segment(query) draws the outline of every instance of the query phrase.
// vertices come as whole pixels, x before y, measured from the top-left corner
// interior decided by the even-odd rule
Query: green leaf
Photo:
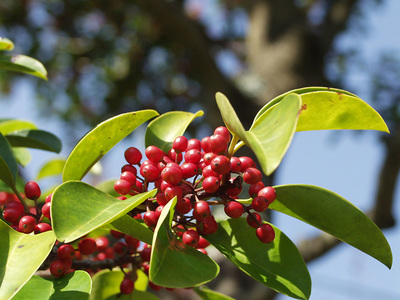
[[[0,51],[6,50],[9,51],[13,49],[14,47],[14,45],[12,41],[6,38],[0,37]]]
[[[28,149],[16,147],[12,149],[15,157],[17,161],[20,165],[24,167],[30,162],[32,157],[31,154]]]
[[[172,144],[175,138],[179,136],[183,135],[186,129],[193,120],[198,117],[203,115],[203,111],[200,110],[194,114],[189,112],[175,111],[169,112],[162,115],[150,122],[147,128],[145,136],[145,143],[146,147],[153,145],[158,147],[165,152],[168,152],[172,148]]]
[[[311,87],[291,91],[281,95],[271,101],[267,104],[259,111],[254,120],[251,128],[257,126],[257,121],[260,116],[280,102],[284,97],[290,93],[295,93],[301,96],[302,102],[302,108],[296,131],[321,130],[349,129],[358,130],[376,130],[389,132],[387,126],[380,115],[370,106],[354,94],[348,92],[343,90],[319,87]]]
[[[14,188],[18,171],[17,166],[17,162],[10,144],[6,138],[0,133],[0,180],[4,181],[9,187]]]
[[[148,278],[142,271],[138,270],[137,272],[138,278],[135,282],[135,289],[132,294],[128,295],[120,295],[120,291],[119,287],[124,277],[124,275],[120,270],[116,271],[103,270],[96,273],[93,277],[93,288],[89,300],[119,300],[117,299],[125,300],[131,299],[138,300],[155,300],[160,299],[155,295],[146,291],[148,282]]]
[[[56,158],[48,161],[42,166],[37,175],[36,180],[39,180],[43,178],[52,176],[61,175],[65,164],[65,159],[60,159]]]
[[[74,180],[81,180],[97,161],[98,161],[119,142],[144,122],[159,114],[153,110],[143,110],[136,112],[132,112],[119,115],[109,119],[101,123],[84,136],[71,152],[65,164],[63,172],[63,181]]]
[[[127,215],[123,215],[123,216],[114,221],[107,225],[107,228],[113,229],[132,236],[148,244],[152,244],[153,235],[153,231],[148,228],[141,220],[137,220]]]
[[[246,135],[245,130],[236,113],[226,96],[219,92],[217,93],[216,94],[216,101],[220,111],[223,120],[225,124],[225,125],[232,134],[237,136],[241,139],[245,141],[246,139]]]
[[[155,284],[166,287],[178,288],[191,287],[203,284],[215,278],[219,272],[219,266],[208,256],[185,244],[172,232],[171,228],[176,202],[176,197],[166,204],[160,216],[154,232],[150,264],[149,279]]]
[[[50,231],[35,235],[31,235],[20,233],[16,231],[0,220],[0,299],[10,299],[31,277],[44,261],[50,252],[55,241],[55,237],[53,231]]]
[[[52,197],[51,214],[52,226],[58,240],[68,243],[86,234],[119,218],[140,204],[148,198],[155,196],[156,190],[151,191],[134,196],[123,201],[115,198],[85,183],[78,181],[69,181],[60,185],[54,192]]]
[[[291,142],[296,129],[299,111],[301,107],[301,100],[299,96],[295,94],[289,94],[278,104],[274,108],[267,116],[261,115],[258,121],[259,125],[246,132],[245,144],[249,146],[253,151],[258,159],[263,170],[266,175],[270,175],[279,165]]]
[[[36,125],[28,121],[11,119],[0,119],[0,132],[4,135],[6,135],[10,133],[18,130],[29,129],[37,129]]]
[[[13,147],[25,147],[44,150],[53,152],[58,153],[60,152],[62,147],[61,142],[57,137],[49,132],[40,130],[33,129],[31,130],[21,130],[10,133],[5,136]]]
[[[392,255],[390,247],[385,237],[379,228],[361,211],[351,203],[340,196],[328,190],[319,187],[308,185],[284,185],[280,186],[276,186],[277,198],[269,207],[305,222],[330,234],[347,243],[373,257],[390,268],[392,264]]]
[[[255,229],[248,226],[245,218],[231,219],[219,223],[217,232],[208,236],[204,237],[225,256],[244,272],[256,280],[280,293],[299,299],[308,299],[311,292],[311,279],[306,265],[296,246],[292,243],[290,239],[277,228],[271,224],[275,231],[275,239],[272,243],[266,244],[261,243],[256,236]]]
[[[195,287],[194,290],[201,298],[203,300],[232,300],[235,299],[228,296],[218,292],[214,291],[210,289],[205,286],[198,286],[200,287]]]
[[[13,298],[13,300],[41,300],[45,299],[58,300],[66,300],[70,299],[79,300],[88,300],[92,283],[90,275],[84,271],[74,271],[60,278],[47,279],[34,275]]]
[[[98,189],[106,193],[115,197],[117,197],[121,195],[119,194],[115,191],[114,186],[116,179],[108,179],[97,184],[96,187]]]
[[[42,63],[35,59],[24,55],[15,55],[11,56],[0,56],[0,69],[20,72],[25,73],[47,80],[47,72]]]

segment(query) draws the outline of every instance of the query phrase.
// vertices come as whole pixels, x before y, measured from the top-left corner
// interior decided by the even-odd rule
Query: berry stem
[[[11,188],[20,201],[23,205],[24,206],[24,210],[26,213],[30,213],[29,208],[25,201],[17,189],[16,186],[11,186]]]
[[[232,139],[229,145],[228,152],[227,150],[227,154],[226,156],[230,159],[236,151],[235,152],[235,147],[238,142],[241,139],[235,134],[233,134]]]

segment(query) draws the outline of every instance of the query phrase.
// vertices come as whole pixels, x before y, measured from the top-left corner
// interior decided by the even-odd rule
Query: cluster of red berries
[[[181,234],[183,230],[182,240],[189,245],[196,245],[201,235],[208,235],[217,231],[218,225],[213,216],[209,205],[223,204],[225,213],[232,218],[240,218],[245,211],[247,215],[247,221],[250,226],[256,228],[256,235],[264,243],[273,242],[275,235],[273,228],[268,224],[263,224],[261,216],[257,213],[266,210],[276,197],[275,189],[269,186],[265,187],[261,180],[263,174],[257,169],[253,160],[249,157],[231,157],[227,154],[231,137],[227,128],[222,126],[215,129],[214,134],[201,140],[195,139],[188,140],[185,136],[179,136],[173,141],[172,148],[166,154],[156,146],[150,146],[145,149],[144,153],[147,159],[142,162],[143,155],[137,148],[131,147],[126,150],[124,156],[128,163],[122,167],[120,179],[115,182],[114,187],[115,191],[121,195],[120,199],[125,199],[125,194],[134,195],[148,190],[148,186],[151,182],[158,191],[156,197],[145,202],[146,208],[142,210],[135,209],[135,213],[142,213],[144,222],[151,228],[155,227],[164,205],[177,196],[177,201],[174,228]],[[238,196],[241,192],[243,182],[249,185],[249,193],[252,198],[252,205],[245,205],[238,201]]]
[[[20,232],[28,234],[33,232],[36,234],[51,230],[51,226],[48,222],[50,219],[50,207],[51,195],[47,196],[44,204],[41,208],[37,205],[30,207],[25,207],[16,194],[1,191],[0,194],[0,206],[3,210],[2,215],[4,220],[9,223],[11,227]],[[41,191],[39,185],[33,181],[29,181],[25,186],[25,194],[19,196],[21,197],[36,201],[41,195]]]

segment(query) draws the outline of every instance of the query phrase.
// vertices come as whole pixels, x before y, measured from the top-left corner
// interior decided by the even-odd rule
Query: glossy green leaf
[[[18,171],[17,166],[17,162],[10,144],[6,138],[0,133],[0,180],[4,181],[9,187],[13,188],[15,185],[17,175]]]
[[[42,300],[46,299],[57,300],[67,300],[71,299],[76,300],[87,300],[91,291],[92,281],[90,276],[86,271],[79,271],[72,272],[60,278],[47,279],[34,275],[15,296],[12,300]]]
[[[16,148],[12,148],[14,155],[14,156],[19,164],[24,167],[30,162],[32,158],[31,154],[27,148],[14,147]]]
[[[237,136],[245,142],[246,138],[245,130],[236,113],[229,101],[225,95],[219,92],[217,93],[216,94],[216,102],[218,106],[223,120],[225,124],[225,125],[231,133]]]
[[[36,235],[31,235],[20,233],[16,231],[0,220],[0,299],[10,299],[32,276],[44,261],[50,252],[55,241],[55,237],[53,231],[46,232]]]
[[[306,265],[302,257],[297,248],[290,239],[277,228],[271,224],[275,231],[275,239],[272,243],[266,244],[260,242],[255,233],[255,229],[248,226],[245,218],[231,219],[220,222],[217,232],[211,235],[204,237],[225,256],[244,272],[256,280],[273,289],[280,293],[299,299],[308,299],[311,292],[311,279]]]
[[[115,271],[102,270],[93,276],[93,288],[89,300],[119,300],[117,299],[125,300],[131,299],[138,300],[155,300],[159,299],[157,296],[149,292],[146,292],[148,281],[147,277],[144,273],[139,270],[137,272],[138,278],[135,282],[135,289],[132,294],[128,295],[120,295],[120,291],[119,287],[125,275],[119,270]]]
[[[119,218],[147,199],[147,198],[155,196],[156,190],[140,194],[123,201],[117,199],[87,184],[79,181],[69,181],[60,185],[54,192],[52,197],[51,214],[52,226],[58,240],[68,243],[86,234]]]
[[[370,106],[354,94],[348,92],[343,90],[318,87],[311,87],[296,90],[283,94],[272,100],[259,111],[254,120],[251,129],[258,125],[258,118],[268,110],[269,110],[282,100],[285,96],[291,93],[299,94],[302,100],[302,108],[296,131],[321,130],[349,129],[358,130],[375,130],[389,132],[387,126],[381,116]]]
[[[154,232],[150,264],[149,277],[152,282],[158,285],[166,287],[178,288],[191,287],[203,284],[215,278],[219,272],[219,266],[208,256],[185,244],[172,232],[171,227],[176,201],[176,197],[166,204],[160,216]]]
[[[113,229],[132,236],[148,244],[152,244],[153,235],[153,231],[148,228],[143,222],[142,220],[137,220],[127,215],[123,215],[123,216],[114,221],[107,225],[107,228]]]
[[[148,120],[158,115],[157,111],[151,110],[143,110],[136,112],[132,112],[119,115],[109,119],[103,122],[98,125],[83,137],[71,152],[65,164],[63,172],[63,181],[74,180],[81,180],[97,161],[98,161],[119,142],[139,126]]]
[[[61,175],[65,164],[65,159],[60,159],[57,158],[50,160],[43,165],[40,169],[37,175],[36,180],[39,180],[46,177]]]
[[[231,297],[218,292],[214,291],[210,289],[205,286],[198,286],[200,287],[195,287],[194,290],[200,297],[203,300],[232,300],[235,299]]]
[[[10,133],[5,136],[13,147],[24,147],[37,149],[59,153],[62,147],[60,139],[51,133],[46,131],[33,129],[31,130],[21,130]]]
[[[330,234],[373,257],[390,268],[392,264],[392,255],[390,247],[385,237],[379,228],[361,211],[351,203],[340,196],[328,190],[319,187],[308,185],[283,185],[281,186],[276,186],[277,198],[269,207],[298,219]]]
[[[47,72],[42,63],[35,59],[24,55],[14,55],[12,56],[0,56],[0,69],[25,73],[47,80]]]
[[[301,106],[301,100],[299,96],[295,94],[289,94],[266,116],[262,115],[259,119],[259,125],[246,132],[246,138],[244,141],[253,151],[258,159],[263,170],[266,175],[270,175],[279,165],[291,142],[295,132],[299,113]]]
[[[6,38],[0,37],[0,51],[6,50],[8,51],[13,49],[14,47],[14,45],[12,41]]]
[[[179,136],[183,135],[186,129],[193,120],[198,117],[203,115],[203,111],[200,110],[194,114],[193,113],[178,111],[174,111],[166,113],[158,117],[150,122],[147,128],[145,136],[145,143],[146,147],[153,145],[158,147],[165,152],[167,152],[172,148],[172,144],[175,138]]]
[[[0,132],[4,135],[6,135],[15,131],[21,130],[32,129],[37,129],[36,125],[28,121],[12,119],[0,119]]]

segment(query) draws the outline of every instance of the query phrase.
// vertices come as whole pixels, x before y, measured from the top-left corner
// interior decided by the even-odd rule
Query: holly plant
[[[25,182],[18,176],[19,165],[25,166],[30,161],[29,147],[58,153],[61,149],[61,141],[49,132],[37,129],[32,122],[10,119],[0,119],[0,178],[3,183],[0,194],[0,207],[2,211],[0,225],[0,299],[118,299],[158,299],[152,290],[166,289],[172,293],[181,288],[192,288],[203,299],[231,299],[204,286],[219,274],[219,265],[206,253],[213,247],[249,276],[276,291],[297,299],[309,299],[311,292],[311,279],[306,265],[296,246],[280,229],[267,221],[264,212],[269,209],[294,217],[332,235],[371,256],[390,268],[392,263],[391,249],[380,229],[354,205],[335,193],[317,186],[300,184],[265,186],[262,177],[272,174],[279,165],[289,146],[295,133],[301,131],[347,129],[388,131],[386,124],[375,110],[354,94],[333,88],[311,87],[291,91],[268,102],[257,114],[249,130],[244,128],[228,99],[221,93],[216,93],[216,100],[225,126],[217,127],[210,136],[189,139],[185,132],[193,120],[203,115],[202,110],[195,113],[174,111],[159,115],[155,110],[143,110],[121,114],[102,122],[81,138],[66,159],[53,160],[44,166],[36,179]],[[131,145],[122,154],[127,164],[115,167],[122,169],[120,178],[93,186],[82,180],[98,161],[119,142],[147,121],[147,127],[143,140],[144,152]],[[42,65],[33,59],[20,56],[1,56],[0,68],[23,72],[45,78],[46,72]],[[43,195],[38,183],[44,177],[62,174],[62,183]],[[248,146],[257,158],[258,166],[251,157],[236,155],[241,146]],[[0,51],[12,48],[11,40],[0,39]]]

